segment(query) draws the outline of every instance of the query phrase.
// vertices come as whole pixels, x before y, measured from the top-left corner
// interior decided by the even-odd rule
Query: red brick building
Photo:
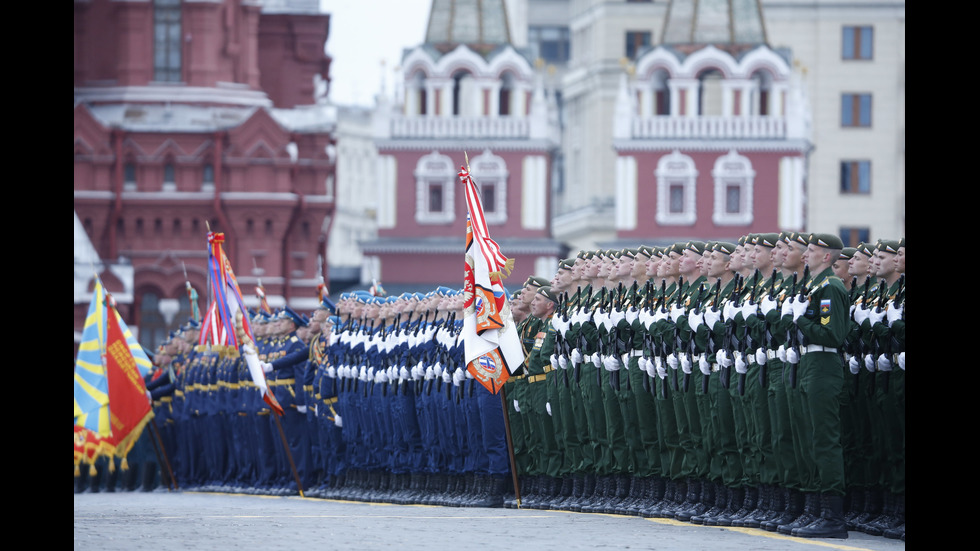
[[[189,311],[184,274],[201,295],[200,308],[206,306],[206,233],[209,229],[226,233],[226,250],[248,301],[260,279],[272,306],[287,304],[304,311],[315,306],[317,285],[324,279],[327,237],[334,208],[334,112],[322,102],[328,92],[330,59],[325,53],[330,16],[318,12],[317,3],[301,0],[260,3],[223,0],[209,2],[76,0],[74,9],[74,210],[98,257],[109,264],[128,266],[133,281],[123,282],[99,265],[110,293],[132,288],[120,310],[131,327],[138,327],[143,346],[155,347],[172,328],[185,322]],[[76,340],[89,299],[76,293],[75,316]]]

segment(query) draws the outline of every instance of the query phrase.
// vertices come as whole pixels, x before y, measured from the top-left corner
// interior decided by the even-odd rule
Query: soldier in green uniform
[[[805,292],[784,303],[782,310],[783,317],[791,317],[802,338],[799,347],[799,384],[804,416],[804,452],[812,457],[813,470],[808,490],[820,495],[820,515],[811,522],[792,529],[792,535],[804,537],[847,538],[847,531],[843,516],[843,498],[845,491],[843,455],[840,434],[840,412],[839,399],[843,383],[843,365],[837,350],[843,345],[849,326],[849,307],[843,282],[833,274],[831,266],[840,254],[843,244],[839,237],[831,234],[814,234],[810,236],[805,258],[812,277],[805,284]],[[792,363],[797,352],[791,349],[787,353],[787,359]]]

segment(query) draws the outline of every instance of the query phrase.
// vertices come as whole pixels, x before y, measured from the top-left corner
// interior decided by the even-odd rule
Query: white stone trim
[[[451,224],[455,218],[455,210],[454,195],[456,174],[454,170],[454,166],[451,158],[434,150],[431,154],[421,157],[416,166],[415,174],[417,187],[415,220],[420,224]],[[428,187],[432,184],[443,184],[443,210],[439,212],[432,212],[428,211],[429,201]]]
[[[696,181],[698,173],[692,158],[675,150],[671,154],[661,157],[655,172],[657,183],[657,207],[656,220],[659,225],[694,225],[697,219],[696,204]],[[670,187],[676,184],[684,185],[684,200],[683,211],[679,213],[670,213]]]
[[[714,179],[714,205],[713,222],[718,225],[728,226],[749,225],[753,222],[753,193],[755,172],[748,157],[739,155],[733,148],[729,153],[717,159],[711,173]],[[727,187],[733,184],[738,185],[740,189],[740,204],[738,213],[727,213]]]

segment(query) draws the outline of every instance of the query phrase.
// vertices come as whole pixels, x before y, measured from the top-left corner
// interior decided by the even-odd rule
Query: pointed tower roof
[[[504,0],[433,0],[426,35],[425,43],[444,53],[463,43],[474,50],[484,54],[502,45],[510,44],[509,22]]]
[[[760,0],[670,0],[664,26],[662,43],[683,50],[693,46],[697,47],[710,44],[733,53],[747,48],[767,43],[767,39]]]

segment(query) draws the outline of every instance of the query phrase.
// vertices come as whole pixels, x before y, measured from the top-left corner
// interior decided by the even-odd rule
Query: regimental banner
[[[125,457],[137,440],[145,425],[153,416],[144,381],[128,343],[119,324],[118,315],[114,308],[109,307],[105,353],[106,376],[108,381],[108,389],[110,422],[112,435],[106,440],[114,446],[116,455]]]
[[[524,354],[501,280],[513,268],[513,261],[504,257],[496,243],[489,236],[478,191],[465,167],[458,173],[464,186],[468,210],[464,278],[464,320],[462,334],[464,345],[464,358],[468,372],[492,393],[496,394],[502,386],[524,361]]]

